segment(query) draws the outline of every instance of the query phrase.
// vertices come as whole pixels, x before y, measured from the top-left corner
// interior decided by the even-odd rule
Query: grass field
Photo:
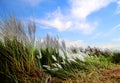
[[[59,42],[59,38],[55,38],[48,35],[43,39],[36,39],[35,37],[36,27],[34,22],[31,22],[25,25],[28,27],[24,27],[23,23],[19,20],[18,20],[14,17],[12,16],[5,21],[0,20],[0,83],[120,83],[120,52],[118,51],[102,50],[98,48],[91,48],[91,47],[79,49],[80,48],[72,48],[68,50],[66,46],[64,41]],[[75,55],[77,55],[84,54],[84,58],[82,61],[80,57],[69,58],[70,54]]]

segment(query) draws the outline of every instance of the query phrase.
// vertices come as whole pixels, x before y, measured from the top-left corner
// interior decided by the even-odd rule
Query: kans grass
[[[101,50],[97,48],[93,48],[89,47],[85,49],[81,48],[72,48],[68,49],[65,45],[65,41],[60,41],[59,38],[55,37],[55,38],[48,35],[43,39],[37,39],[35,38],[36,26],[34,22],[30,22],[24,25],[21,21],[17,19],[13,16],[9,16],[11,17],[4,21],[0,19],[0,83],[105,83],[103,82],[110,83],[119,83],[120,81],[120,53],[119,51]],[[78,54],[82,53],[86,55],[82,61],[80,57],[75,57],[70,60],[69,55],[70,57],[70,53],[75,55]]]

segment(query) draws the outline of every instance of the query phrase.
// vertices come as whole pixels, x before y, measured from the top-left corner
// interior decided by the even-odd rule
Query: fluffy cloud
[[[87,16],[96,11],[100,10],[100,9],[105,7],[111,3],[112,2],[116,0],[70,0],[71,5],[72,4],[71,8],[72,6],[71,11],[72,15],[77,18],[81,18],[85,19]]]
[[[48,26],[46,27],[52,27],[56,28],[60,31],[63,31],[68,29],[71,25],[71,21],[62,21],[61,19],[57,18],[56,18],[52,20],[48,20],[44,21],[45,20],[39,22],[41,22],[42,23],[46,25]]]
[[[63,31],[66,30],[71,27],[72,23],[72,21],[64,18],[68,18],[64,16],[61,12],[60,8],[58,8],[55,12],[48,14],[47,18],[42,20],[38,20],[40,19],[36,20],[36,22],[47,26],[48,27],[52,27],[58,29],[59,31]]]
[[[60,7],[58,8],[53,12],[48,14],[45,19],[37,19],[36,22],[39,23],[39,24],[44,26],[58,29],[60,31],[64,31],[69,29],[72,30],[79,30],[84,34],[91,34],[95,29],[98,23],[96,22],[92,22],[92,23],[87,21],[87,16],[88,16],[94,12],[95,12],[107,6],[111,3],[115,1],[116,0],[67,0],[70,2],[68,2],[70,6],[69,8],[66,8],[66,14],[61,13],[64,12]]]

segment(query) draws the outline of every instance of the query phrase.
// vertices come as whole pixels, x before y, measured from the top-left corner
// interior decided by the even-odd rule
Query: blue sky
[[[84,46],[88,45],[101,47],[110,48],[120,48],[120,4],[120,0],[0,0],[0,18],[6,18],[4,17],[12,13],[13,14],[18,18],[24,21],[30,20],[34,20],[36,22],[37,28],[37,34],[36,32],[37,37],[45,37],[47,33],[48,33],[53,36],[59,36],[60,39],[64,39],[67,42],[73,44],[73,42],[76,46],[79,45]]]

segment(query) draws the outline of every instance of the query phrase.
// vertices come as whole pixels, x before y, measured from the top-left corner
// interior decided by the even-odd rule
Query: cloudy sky
[[[115,48],[120,48],[120,0],[0,0],[0,18],[5,18],[7,15],[12,14],[13,14],[18,18],[24,21],[30,20],[34,20],[37,26],[37,34],[36,32],[37,37],[45,37],[47,33],[53,36],[59,36],[60,39],[63,39],[72,44],[74,43],[77,45],[75,46],[80,45],[84,46],[89,45],[102,47]]]

